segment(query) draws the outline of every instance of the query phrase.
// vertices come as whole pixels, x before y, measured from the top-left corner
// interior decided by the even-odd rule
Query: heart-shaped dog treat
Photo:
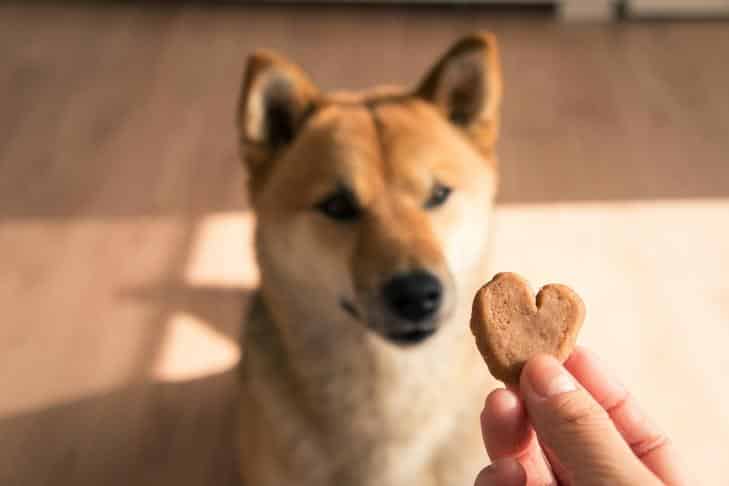
[[[584,320],[585,308],[581,298],[567,286],[556,284],[547,285],[540,290],[535,299],[527,281],[513,273],[500,273],[478,291],[474,299],[470,324],[478,347],[492,375],[507,384],[518,384],[522,367],[531,356],[540,352],[552,354],[563,362],[570,354],[575,344],[578,332]]]

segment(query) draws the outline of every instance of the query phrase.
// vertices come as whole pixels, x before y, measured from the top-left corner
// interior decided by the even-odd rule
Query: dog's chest
[[[247,483],[260,486],[277,485],[293,482],[303,486],[314,485],[391,486],[411,484],[426,485],[469,484],[484,461],[478,426],[478,411],[486,388],[477,371],[471,376],[453,372],[453,366],[433,366],[429,370],[407,373],[408,366],[427,366],[426,363],[388,363],[384,368],[376,366],[361,367],[339,363],[336,373],[314,365],[308,370],[298,369],[277,347],[275,335],[249,335],[241,412],[242,466]]]
[[[330,486],[339,485],[362,486],[401,486],[413,484],[439,486],[450,484],[468,484],[484,461],[477,424],[477,414],[466,414],[423,421],[418,429],[388,428],[381,417],[356,415],[333,417],[331,423],[324,423],[305,414],[290,398],[271,391],[268,397],[275,398],[264,405],[247,408],[245,413],[244,440],[250,440],[248,447],[256,449],[264,459],[245,465],[248,483],[263,486],[271,486],[295,482],[302,486]],[[470,427],[462,427],[466,423],[470,423]]]

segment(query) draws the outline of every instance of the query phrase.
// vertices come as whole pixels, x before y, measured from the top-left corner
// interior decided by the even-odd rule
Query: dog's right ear
[[[251,188],[254,193],[261,183],[275,158],[291,143],[309,112],[313,109],[319,91],[301,69],[272,52],[262,51],[249,56],[239,102],[238,125],[242,156],[248,167]]]

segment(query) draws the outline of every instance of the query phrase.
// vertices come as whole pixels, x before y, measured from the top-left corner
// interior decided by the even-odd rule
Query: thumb
[[[557,472],[565,476],[560,479],[571,484],[582,486],[615,485],[647,485],[660,484],[653,474],[645,467],[633,453],[613,424],[608,414],[587,391],[577,385],[576,381],[557,359],[548,355],[538,355],[527,362],[521,375],[521,390],[530,419],[541,443],[548,451],[552,460],[559,463],[553,465]]]

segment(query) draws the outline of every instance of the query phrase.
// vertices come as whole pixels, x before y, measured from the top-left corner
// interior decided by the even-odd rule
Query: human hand
[[[579,346],[562,366],[553,356],[539,355],[529,360],[522,371],[518,389],[498,389],[490,393],[481,416],[482,430],[487,451],[493,462],[478,475],[474,486],[548,486],[565,485],[576,486],[681,485],[686,484],[679,472],[672,449],[666,437],[649,421],[623,386],[608,375],[594,355]]]

